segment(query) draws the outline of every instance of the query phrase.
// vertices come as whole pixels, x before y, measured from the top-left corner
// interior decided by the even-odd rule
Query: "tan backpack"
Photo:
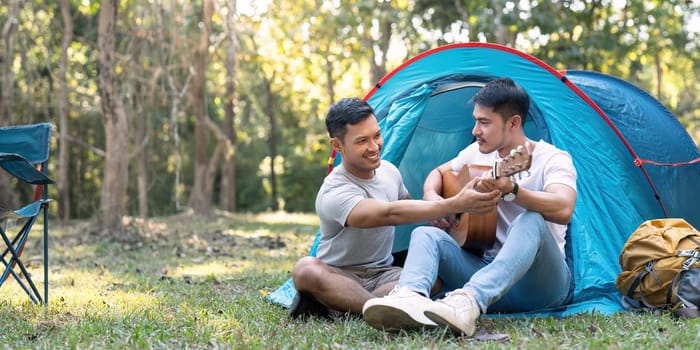
[[[620,255],[619,260],[622,270],[616,281],[617,288],[623,296],[622,306],[632,309],[669,309],[681,317],[691,318],[700,316],[700,278],[700,233],[683,219],[657,219],[646,221],[639,226],[627,240]]]

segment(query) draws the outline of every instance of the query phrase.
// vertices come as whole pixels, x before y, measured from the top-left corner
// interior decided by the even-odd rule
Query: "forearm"
[[[576,194],[574,190],[564,185],[557,185],[563,187],[556,190],[558,191],[530,191],[521,187],[514,202],[528,210],[541,213],[545,220],[561,224],[567,224],[570,222],[574,209],[576,198]]]
[[[438,169],[433,169],[426,178],[423,189],[423,199],[425,200],[432,201],[437,200],[442,198],[441,194],[442,190],[442,178],[440,173]]]
[[[403,200],[391,202],[385,202],[374,200],[367,200],[360,203],[353,209],[347,220],[347,225],[360,228],[367,228],[381,226],[399,225],[424,222],[449,215],[455,212],[452,199],[448,200],[429,201],[415,200]]]
[[[425,222],[450,215],[456,212],[453,199],[442,199],[440,196],[440,199],[427,201],[421,200],[401,201],[392,205],[386,214],[387,220],[394,225]]]
[[[426,179],[423,188],[423,199],[431,201],[442,199],[443,183],[443,173],[446,171],[451,171],[450,161],[430,171]]]

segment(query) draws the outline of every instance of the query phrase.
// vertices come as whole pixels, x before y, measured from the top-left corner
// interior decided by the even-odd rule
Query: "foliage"
[[[85,233],[90,222],[75,222],[70,226],[52,227],[52,241],[49,304],[46,308],[32,304],[11,278],[0,290],[0,316],[3,320],[0,347],[10,349],[95,349],[200,348],[249,349],[322,348],[405,349],[421,348],[458,349],[466,348],[503,349],[695,348],[700,340],[700,320],[675,320],[667,314],[644,314],[622,313],[606,316],[594,313],[562,318],[481,318],[475,338],[456,337],[442,329],[414,332],[385,333],[373,329],[356,316],[340,316],[329,322],[315,319],[306,322],[289,320],[286,315],[287,310],[264,299],[261,294],[271,292],[287,279],[296,259],[306,254],[318,223],[316,216],[283,213],[248,215],[218,213],[209,217],[198,217],[187,214],[148,220],[128,219],[126,226],[131,241],[112,242]],[[41,265],[33,263],[29,272],[42,282]],[[26,256],[34,256],[41,246],[27,245]]]
[[[316,190],[324,174],[329,150],[323,119],[328,106],[340,97],[363,96],[382,76],[408,58],[441,44],[463,41],[486,41],[504,44],[534,55],[557,69],[592,69],[624,78],[652,94],[671,110],[696,140],[700,140],[700,80],[700,4],[696,1],[603,0],[521,1],[350,0],[346,1],[312,0],[296,2],[215,0],[206,77],[207,116],[224,132],[226,100],[233,99],[236,198],[239,211],[265,211],[282,204],[287,211],[311,211]],[[203,3],[176,0],[172,1],[121,1],[116,28],[116,74],[129,121],[130,145],[129,187],[126,202],[129,216],[139,214],[137,178],[145,179],[150,215],[168,215],[184,211],[194,182],[195,117],[186,91],[192,75]],[[14,79],[12,87],[0,86],[0,90],[12,89],[12,124],[48,121],[69,132],[70,140],[56,140],[52,154],[67,146],[70,157],[68,165],[54,164],[51,172],[55,178],[59,166],[68,166],[69,188],[71,218],[91,218],[97,209],[104,170],[104,129],[97,85],[97,33],[99,2],[70,1],[74,36],[68,52],[68,125],[59,125],[57,107],[59,95],[57,77],[63,26],[57,1],[15,1],[19,3],[19,19],[12,57],[0,57],[0,63],[10,62]],[[234,96],[226,96],[226,59],[231,45],[235,45]],[[218,141],[209,130],[205,153],[214,154]],[[0,7],[0,23],[7,23],[9,6],[5,1]],[[148,166],[143,174],[135,164],[142,158]],[[220,189],[223,175],[219,170],[214,189]],[[272,194],[272,178],[279,188]],[[51,187],[52,197],[57,198],[57,188]],[[226,29],[233,20],[234,34]]]

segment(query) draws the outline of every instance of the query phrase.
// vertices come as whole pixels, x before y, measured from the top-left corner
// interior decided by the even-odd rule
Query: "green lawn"
[[[319,223],[315,215],[276,214],[240,215],[221,214],[208,218],[183,215],[144,222],[137,220],[128,221],[128,234],[116,243],[90,234],[89,223],[80,222],[61,227],[52,223],[49,304],[47,308],[33,305],[11,277],[0,290],[0,348],[13,349],[31,348],[54,349],[124,348],[133,349],[159,348],[178,349],[220,348],[243,349],[321,348],[326,349],[406,349],[495,348],[556,349],[564,348],[681,349],[700,348],[700,320],[675,320],[667,314],[658,315],[621,313],[609,316],[579,315],[567,318],[515,318],[481,319],[478,324],[479,332],[475,338],[456,337],[442,329],[418,332],[384,333],[373,329],[356,316],[344,316],[333,321],[313,320],[308,322],[292,321],[286,317],[287,310],[264,299],[263,295],[272,291],[287,279],[295,260],[306,254]],[[31,276],[43,283],[40,234],[36,227],[24,256],[30,263]]]

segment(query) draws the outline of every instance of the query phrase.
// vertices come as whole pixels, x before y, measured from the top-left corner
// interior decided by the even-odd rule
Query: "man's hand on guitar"
[[[469,181],[463,189],[453,197],[450,198],[454,204],[455,212],[459,213],[466,212],[474,214],[482,214],[494,210],[500,199],[501,191],[497,189],[488,190],[489,184],[484,185],[485,191],[480,191],[475,188],[483,179],[479,177],[475,177]]]
[[[511,192],[514,185],[509,177],[501,177],[497,179],[494,179],[491,174],[487,172],[480,177],[476,187],[476,190],[480,192],[498,191],[502,194]]]

